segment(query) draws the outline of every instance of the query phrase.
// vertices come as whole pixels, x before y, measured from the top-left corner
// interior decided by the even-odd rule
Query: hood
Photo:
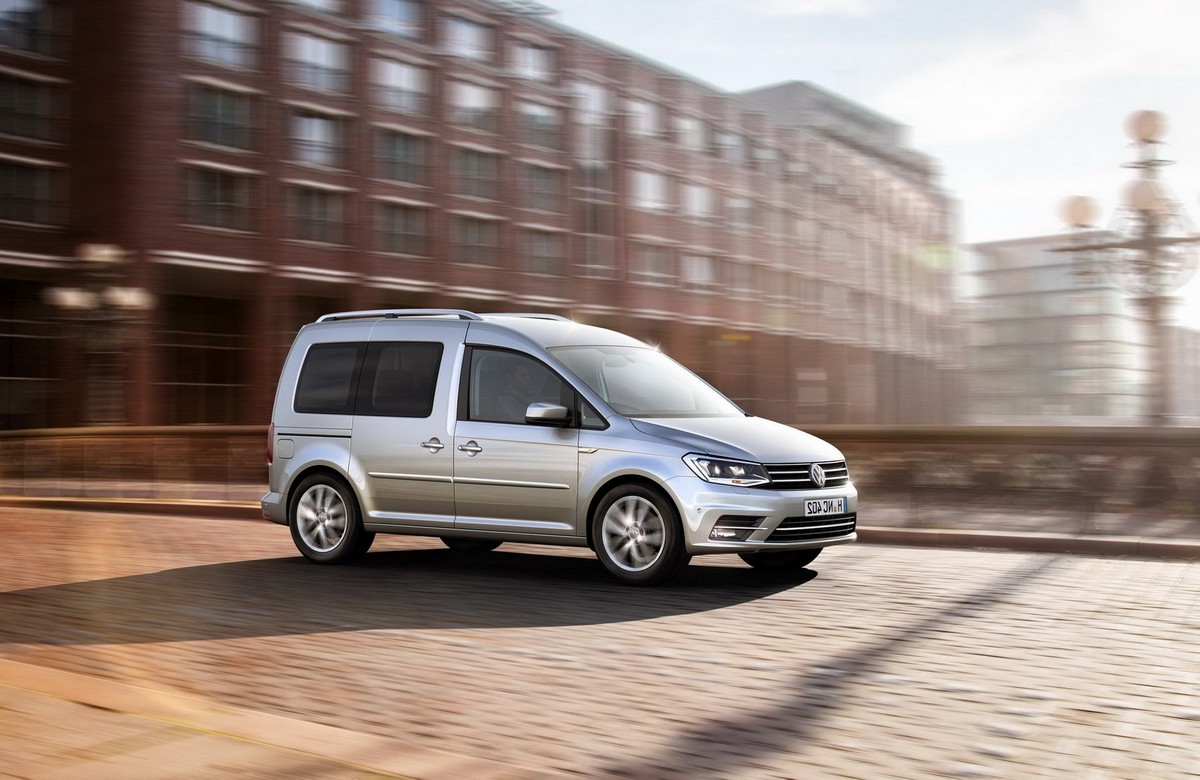
[[[835,460],[844,460],[843,455],[833,446],[821,439],[788,426],[758,417],[712,417],[708,418],[674,418],[630,419],[631,424],[642,433],[673,442],[692,452],[763,463],[788,463]]]

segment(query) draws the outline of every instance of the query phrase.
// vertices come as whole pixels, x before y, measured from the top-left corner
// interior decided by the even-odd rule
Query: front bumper
[[[665,485],[680,509],[687,553],[694,555],[816,548],[849,543],[856,541],[857,507],[857,491],[852,484],[840,487],[801,491],[784,491],[716,485],[693,477],[678,477],[667,481]],[[844,511],[835,515],[805,517],[805,500],[845,498]],[[731,528],[737,538],[720,538],[731,534]]]

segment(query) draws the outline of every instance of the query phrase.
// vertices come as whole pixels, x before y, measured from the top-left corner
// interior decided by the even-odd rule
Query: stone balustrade
[[[852,477],[864,501],[1038,511],[1145,512],[1200,518],[1200,428],[938,427],[819,426],[805,429],[837,445],[846,455]],[[0,492],[15,495],[167,496],[187,485],[199,485],[219,497],[224,486],[266,486],[266,429],[262,426],[181,426],[88,428],[0,432]]]

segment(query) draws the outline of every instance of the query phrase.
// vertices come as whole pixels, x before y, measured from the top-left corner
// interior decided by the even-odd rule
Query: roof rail
[[[316,320],[317,323],[344,320],[370,318],[386,318],[452,316],[466,320],[483,320],[481,316],[472,312],[456,309],[381,309],[332,313],[321,316]]]
[[[506,312],[494,312],[479,315],[484,318],[495,317],[503,317],[533,319],[539,319],[559,321],[574,322],[570,319],[556,314],[546,313],[528,313]]]

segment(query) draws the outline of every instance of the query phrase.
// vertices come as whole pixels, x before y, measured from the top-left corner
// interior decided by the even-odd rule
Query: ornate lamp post
[[[90,424],[119,424],[125,421],[123,384],[125,365],[124,355],[128,340],[128,326],[138,320],[155,305],[154,297],[144,289],[123,285],[125,253],[119,246],[87,243],[78,248],[78,261],[83,264],[83,284],[79,287],[50,288],[46,292],[46,301],[61,311],[65,318],[77,324],[81,330],[85,364],[82,379],[86,422]]]
[[[1164,324],[1172,294],[1188,280],[1196,268],[1196,255],[1190,244],[1200,242],[1182,208],[1159,179],[1159,169],[1172,163],[1158,157],[1158,147],[1165,132],[1165,117],[1157,111],[1141,111],[1130,115],[1126,129],[1138,149],[1137,159],[1125,165],[1138,171],[1138,176],[1125,190],[1125,206],[1118,211],[1109,233],[1111,240],[1097,240],[1094,232],[1053,251],[1089,253],[1079,271],[1085,275],[1105,275],[1132,297],[1144,314],[1149,336],[1151,391],[1147,422],[1152,425],[1169,425],[1172,412],[1170,399],[1171,385],[1169,374],[1171,362],[1166,353]],[[1092,230],[1098,209],[1093,199],[1076,195],[1063,203],[1062,215],[1070,227],[1077,231]]]

